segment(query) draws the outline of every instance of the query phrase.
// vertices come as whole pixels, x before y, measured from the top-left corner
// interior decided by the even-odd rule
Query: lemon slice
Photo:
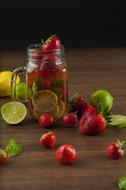
[[[32,98],[32,102],[34,107],[35,107],[35,110],[37,110],[43,113],[47,113],[53,111],[56,107],[58,103],[58,100],[57,96],[53,91],[49,90],[42,90],[38,91],[36,96]]]
[[[46,112],[46,113],[51,115],[55,118],[53,119],[57,119],[57,118],[59,114],[59,106],[56,106],[56,108],[50,112]],[[34,112],[33,112],[36,119],[38,119],[42,114],[46,114],[45,113],[38,110],[34,108]]]
[[[23,104],[19,102],[9,102],[5,104],[1,107],[1,113],[4,120],[9,124],[18,124],[26,117],[27,111],[26,106]]]
[[[57,119],[60,111],[59,106],[57,106],[53,111],[48,114],[50,114],[55,118],[53,119]]]
[[[62,101],[60,101],[58,105],[59,105],[59,111],[58,118],[60,118],[64,115],[65,111],[65,103]]]
[[[40,119],[38,118],[44,113],[40,112],[42,111],[36,110],[35,107],[33,113],[36,119]]]

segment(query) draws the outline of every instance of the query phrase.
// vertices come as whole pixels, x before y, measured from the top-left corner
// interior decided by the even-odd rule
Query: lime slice
[[[109,116],[112,118],[110,118],[111,120],[109,124],[111,126],[125,127],[126,127],[126,116],[122,115],[113,115]]]
[[[1,107],[1,113],[4,120],[9,124],[18,124],[26,117],[27,111],[26,106],[23,104],[19,102],[9,102],[5,104]]]

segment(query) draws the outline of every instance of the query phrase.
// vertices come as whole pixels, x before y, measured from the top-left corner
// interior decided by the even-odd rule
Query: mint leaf
[[[37,90],[42,90],[43,88],[43,84],[44,86],[42,78],[38,76],[37,76],[35,80],[35,85],[37,88]]]
[[[119,178],[118,185],[120,190],[126,190],[126,176],[122,176]]]
[[[116,126],[121,128],[126,127],[126,116],[124,115],[111,115],[110,118],[110,122],[108,124],[111,126]]]
[[[7,145],[6,144],[5,150],[8,154],[9,157],[14,157],[20,155],[23,151],[23,146],[16,143],[15,139],[11,139]]]

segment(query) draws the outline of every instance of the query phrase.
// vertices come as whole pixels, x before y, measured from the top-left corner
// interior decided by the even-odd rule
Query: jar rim
[[[42,44],[38,43],[34,43],[36,44],[30,44],[27,48],[28,52],[30,52],[30,53],[34,51],[36,49],[42,49]]]
[[[28,53],[31,53],[35,50],[42,50],[42,44],[40,43],[33,43],[35,44],[30,44],[27,48]],[[60,51],[64,52],[64,47],[63,44],[60,48],[56,48],[55,50],[55,48],[47,51],[41,51],[42,54],[45,54],[48,53],[46,54],[51,53],[55,53],[53,52],[58,53],[62,52]]]
[[[49,61],[48,62],[51,60],[52,62],[52,56],[54,57],[55,55],[55,59],[59,60],[59,59],[61,60],[62,58],[62,62],[65,58],[64,57],[64,49],[63,44],[60,48],[54,49],[56,48],[52,49],[48,50],[50,51],[42,51],[42,44],[38,43],[34,43],[36,44],[32,44],[27,47],[28,60],[33,61],[31,62],[36,61],[40,62],[41,60],[45,62]]]

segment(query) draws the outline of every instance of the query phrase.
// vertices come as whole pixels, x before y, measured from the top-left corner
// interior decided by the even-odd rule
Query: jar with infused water
[[[26,76],[27,92],[27,100],[26,100],[28,108],[30,114],[33,118],[37,119],[39,118],[41,114],[46,113],[50,114],[55,118],[53,119],[58,120],[67,112],[68,104],[68,69],[64,54],[64,49],[62,45],[61,44],[58,48],[54,46],[49,47],[45,50],[43,50],[43,46],[40,44],[32,44],[27,48],[28,60],[27,65],[24,67],[17,68],[13,73],[11,85],[11,94],[13,99],[16,99],[15,83],[15,79],[17,74],[23,71],[25,71]]]

